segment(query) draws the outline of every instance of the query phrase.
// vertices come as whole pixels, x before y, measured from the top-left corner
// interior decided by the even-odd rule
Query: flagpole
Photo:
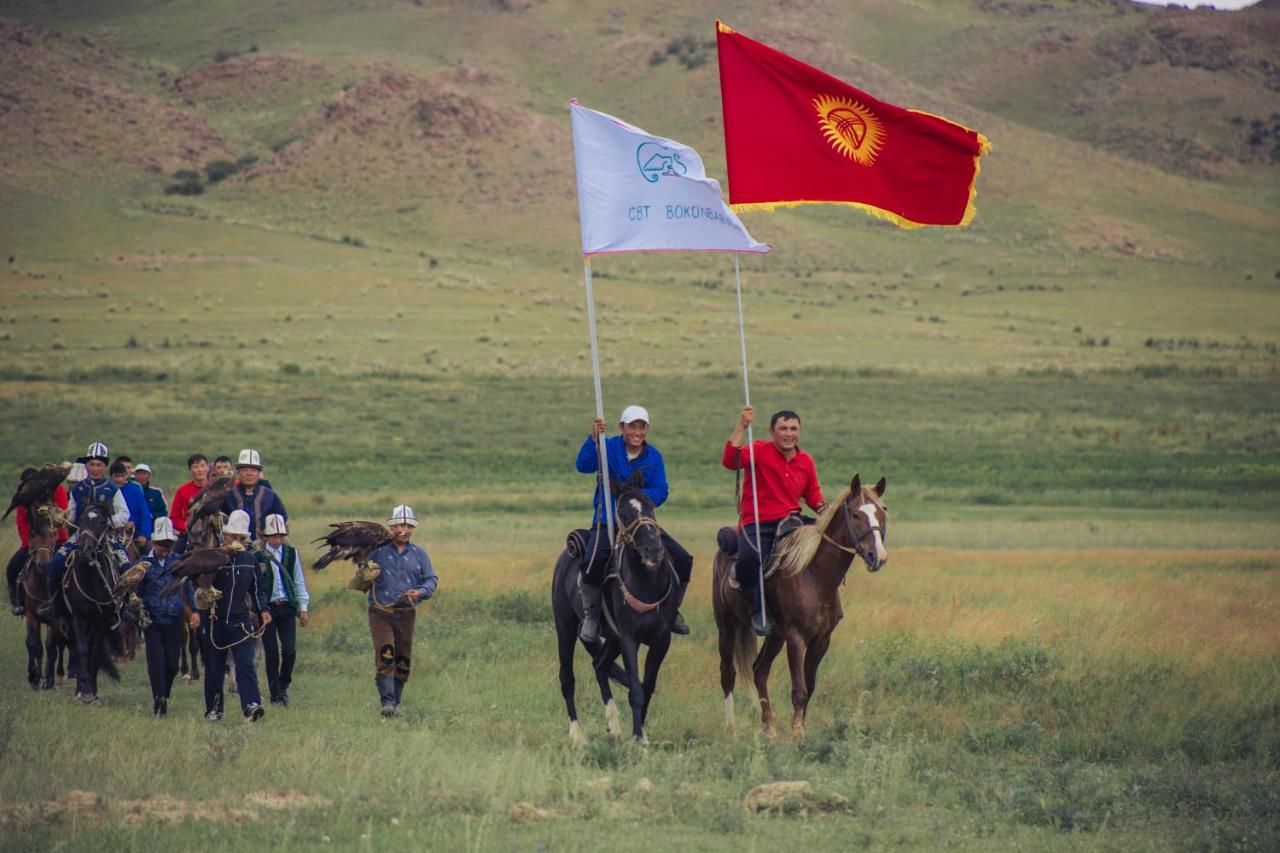
[[[604,416],[600,366],[590,259],[584,255],[584,278],[588,312],[589,334],[592,362],[597,419],[603,420]],[[603,507],[610,548],[614,548],[614,529],[611,484],[609,476],[604,432],[596,438]]]
[[[768,626],[768,617],[765,605],[764,576],[764,556],[761,552],[760,525],[753,434],[752,425],[747,424],[747,439],[752,490],[753,517],[755,521],[755,544],[758,557],[758,590],[762,623]],[[734,252],[735,279],[740,337],[743,382],[744,386],[744,405],[751,406],[750,398],[744,315],[740,271],[739,253]]]

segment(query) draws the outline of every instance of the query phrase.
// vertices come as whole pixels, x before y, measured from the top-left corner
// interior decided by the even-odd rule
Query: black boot
[[[50,622],[57,622],[61,616],[61,611],[60,604],[63,598],[59,593],[55,592],[48,600],[41,604],[37,610],[37,616],[41,619]]]
[[[405,684],[403,680],[396,679],[394,682],[394,697],[397,708],[398,709],[401,703],[401,699]]]
[[[165,718],[167,715],[167,698],[157,696],[154,699],[153,708],[154,716],[157,718]]]
[[[676,593],[675,604],[677,609],[674,622],[672,626],[672,633],[680,635],[689,635],[690,629],[679,611],[689,585],[686,583],[680,585]]]
[[[602,585],[590,583],[584,579],[580,579],[579,587],[583,606],[583,618],[579,631],[579,637],[584,643],[595,644],[600,640],[600,622],[599,624]]]
[[[395,694],[395,680],[393,676],[379,676],[374,679],[378,689],[381,705],[381,716],[387,718],[395,716],[398,709]]]
[[[740,586],[738,592],[742,595],[750,613],[750,627],[757,636],[764,637],[769,634],[769,627],[767,618],[761,607],[761,597],[758,590],[749,590]]]

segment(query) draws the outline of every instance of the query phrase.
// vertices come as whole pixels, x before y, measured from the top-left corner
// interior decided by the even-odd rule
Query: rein
[[[623,601],[634,612],[641,615],[655,611],[668,599],[675,584],[669,584],[661,597],[654,602],[645,602],[634,595],[626,585],[621,572],[621,561],[626,559],[625,547],[621,552],[618,571],[609,575],[607,579],[616,579],[623,597]],[[654,518],[640,515],[624,527],[620,528],[616,534],[617,542],[622,546],[634,545],[635,534],[642,528],[651,527],[659,536],[662,530]],[[674,576],[674,569],[663,550],[663,562]],[[615,634],[618,626],[613,625]],[[607,614],[609,608],[604,608]]]

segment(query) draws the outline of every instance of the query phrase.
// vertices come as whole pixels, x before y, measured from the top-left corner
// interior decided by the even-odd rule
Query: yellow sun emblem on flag
[[[885,141],[885,128],[874,112],[857,101],[846,97],[823,96],[812,100],[818,115],[819,126],[827,140],[836,151],[864,166],[871,166]]]

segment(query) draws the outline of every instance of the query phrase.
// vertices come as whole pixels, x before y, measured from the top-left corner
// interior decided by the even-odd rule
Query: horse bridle
[[[849,508],[849,504],[847,500],[841,504],[842,514],[848,534],[852,542],[852,547],[842,545],[834,540],[824,530],[821,535],[824,540],[838,549],[862,559],[869,564],[874,564],[875,560],[868,557],[868,553],[861,545],[862,540],[876,532],[880,532],[883,540],[885,535],[881,526],[877,523],[870,524],[868,530],[859,536],[855,533]]]

